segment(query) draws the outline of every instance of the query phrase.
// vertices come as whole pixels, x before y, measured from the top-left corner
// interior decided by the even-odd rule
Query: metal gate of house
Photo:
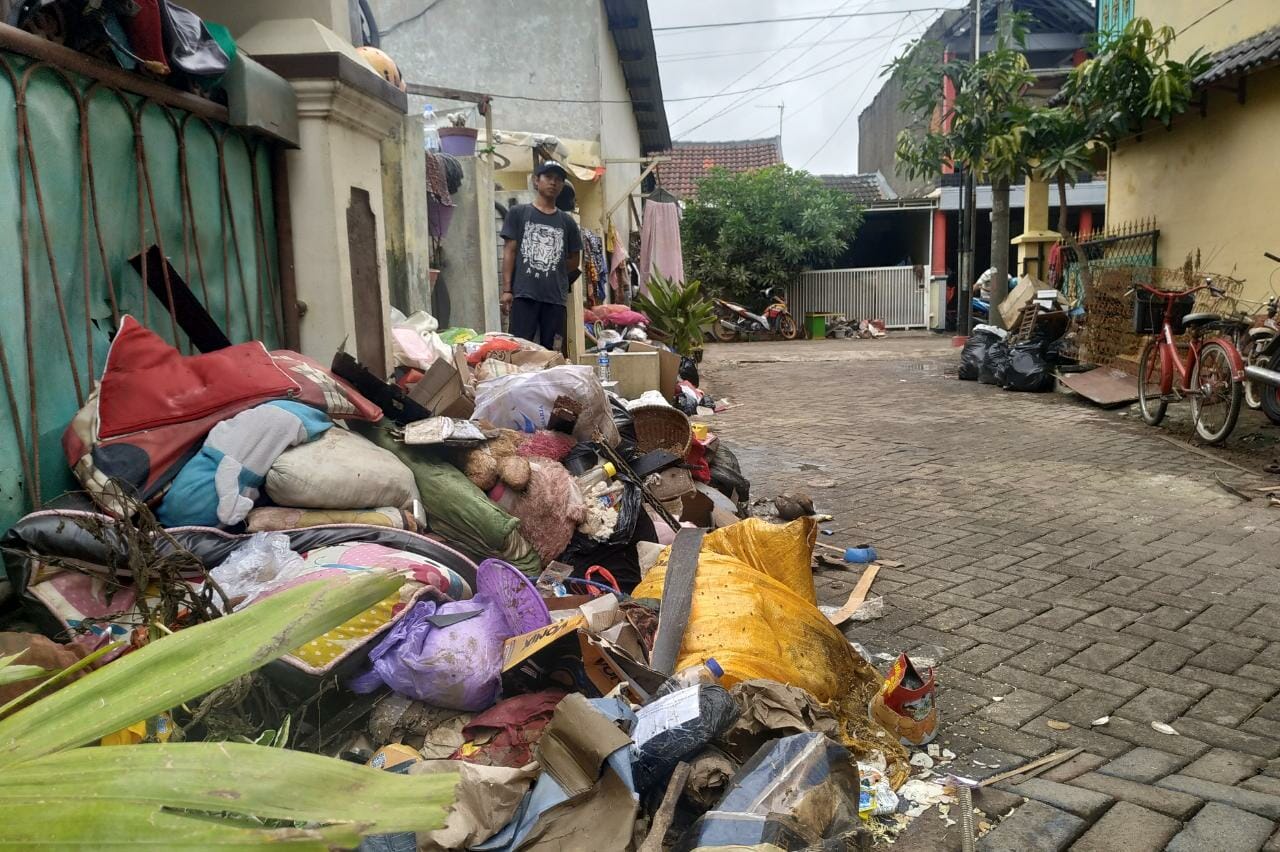
[[[928,319],[928,282],[922,269],[915,267],[877,267],[803,272],[789,290],[789,307],[800,322],[805,314],[820,312],[842,314],[850,319],[882,319],[887,327],[901,329],[927,328]]]
[[[175,298],[192,295],[232,343],[258,338],[271,348],[283,344],[277,236],[272,187],[272,144],[227,126],[225,109],[211,102],[97,67],[67,50],[4,27],[0,50],[0,256],[7,258],[0,295],[0,528],[77,486],[61,451],[61,434],[99,379],[111,338],[124,314],[130,314],[187,354],[195,349],[176,321]],[[155,246],[173,265],[153,267],[130,262]]]

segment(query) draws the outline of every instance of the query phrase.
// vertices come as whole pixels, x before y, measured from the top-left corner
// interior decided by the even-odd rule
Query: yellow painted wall
[[[1146,17],[1158,26],[1168,25],[1180,33],[1173,47],[1174,58],[1184,58],[1198,47],[1213,52],[1280,24],[1280,0],[1235,0],[1217,11],[1212,11],[1221,4],[1221,0],[1135,0],[1134,17]]]
[[[1238,104],[1233,93],[1211,91],[1206,119],[1194,110],[1175,120],[1174,130],[1152,129],[1140,141],[1124,141],[1112,155],[1108,179],[1107,222],[1117,224],[1154,216],[1161,231],[1157,260],[1161,266],[1176,267],[1199,248],[1204,270],[1246,278],[1245,297],[1257,299],[1269,292],[1271,274],[1280,267],[1261,256],[1265,249],[1280,254],[1280,166],[1277,162],[1277,130],[1280,126],[1280,72],[1280,68],[1249,77],[1246,104]]]

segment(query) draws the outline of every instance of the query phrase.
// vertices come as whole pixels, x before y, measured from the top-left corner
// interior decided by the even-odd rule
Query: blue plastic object
[[[851,547],[845,549],[844,556],[845,562],[856,564],[865,564],[873,562],[877,559],[877,554],[874,548],[870,546],[863,547]]]

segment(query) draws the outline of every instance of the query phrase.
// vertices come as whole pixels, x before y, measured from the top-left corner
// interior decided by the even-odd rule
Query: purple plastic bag
[[[503,643],[509,638],[549,625],[551,616],[534,586],[515,567],[493,559],[481,563],[477,572],[477,594],[469,600],[439,604],[421,600],[370,653],[371,670],[353,679],[348,686],[357,693],[369,693],[385,683],[395,692],[435,706],[465,711],[479,711],[493,706],[500,696]],[[440,628],[431,623],[432,616],[480,612],[475,616]]]

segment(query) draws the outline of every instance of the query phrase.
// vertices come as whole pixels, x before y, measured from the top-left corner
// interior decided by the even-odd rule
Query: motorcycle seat
[[[1249,338],[1256,338],[1269,337],[1275,334],[1275,333],[1272,329],[1264,327],[1256,327],[1249,329],[1248,334]]]
[[[1182,325],[1188,328],[1200,325],[1206,325],[1212,323],[1220,322],[1224,319],[1220,314],[1204,312],[1198,313],[1188,313],[1182,320]]]

